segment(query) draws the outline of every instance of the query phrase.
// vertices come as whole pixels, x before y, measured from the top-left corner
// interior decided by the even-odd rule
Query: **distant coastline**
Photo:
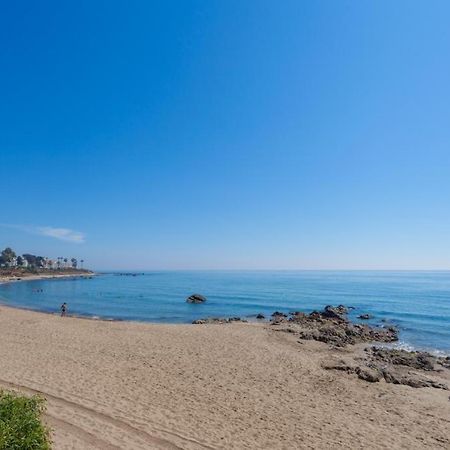
[[[70,269],[54,270],[50,269],[46,270],[30,271],[23,269],[0,269],[0,284],[23,281],[30,281],[48,279],[70,278],[77,277],[81,277],[81,278],[94,276],[97,273],[86,269]]]

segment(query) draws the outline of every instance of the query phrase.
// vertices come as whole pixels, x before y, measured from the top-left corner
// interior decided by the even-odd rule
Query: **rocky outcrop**
[[[196,304],[200,304],[206,302],[207,298],[199,294],[193,294],[187,298],[186,301],[188,303]]]
[[[365,349],[366,357],[352,360],[346,360],[342,359],[325,361],[322,365],[323,369],[341,371],[351,374],[355,374],[361,379],[368,382],[377,382],[383,379],[388,383],[406,385],[414,388],[431,387],[441,389],[448,390],[448,386],[445,381],[449,379],[448,374],[445,379],[440,378],[442,369],[449,358],[442,358],[436,357],[426,352],[409,352],[404,350],[372,347]]]
[[[382,371],[383,377],[387,383],[400,384],[409,386],[414,388],[431,387],[441,389],[448,390],[447,385],[432,379],[425,378],[417,374],[411,373],[406,373],[402,371],[393,369],[383,369]]]
[[[445,357],[439,358],[439,359],[437,363],[443,367],[449,369],[450,369],[450,356]]]
[[[360,379],[361,379],[368,382],[377,382],[381,380],[382,378],[382,373],[380,373],[380,371],[374,369],[357,367],[355,371]]]
[[[261,319],[259,320],[264,319],[265,319],[265,316],[264,315],[260,313],[261,314],[257,314],[256,319]]]
[[[399,365],[426,371],[431,371],[435,370],[435,366],[439,359],[427,352],[411,352],[400,349],[394,349],[373,347],[368,351],[370,360],[380,365]]]
[[[392,327],[376,327],[360,324],[354,324],[349,321],[346,316],[348,310],[343,304],[336,307],[328,306],[322,311],[314,311],[309,314],[298,312],[291,313],[288,320],[284,314],[277,312],[273,314],[272,324],[280,331],[287,331],[298,334],[300,339],[324,342],[337,347],[343,347],[350,344],[354,344],[364,342],[393,342],[398,340],[398,332],[396,328]]]
[[[346,316],[348,313],[348,308],[343,305],[340,305],[336,307],[330,306],[332,305],[327,305],[321,313],[320,313],[323,318],[328,318],[342,320],[346,320]]]

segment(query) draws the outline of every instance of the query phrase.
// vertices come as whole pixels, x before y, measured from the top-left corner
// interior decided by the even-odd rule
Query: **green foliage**
[[[2,260],[6,263],[8,263],[13,260],[16,256],[15,252],[9,247],[6,247],[1,253]]]
[[[4,391],[0,391],[0,450],[50,450],[49,430],[42,424],[40,416],[44,410],[44,400],[37,396],[27,397]]]

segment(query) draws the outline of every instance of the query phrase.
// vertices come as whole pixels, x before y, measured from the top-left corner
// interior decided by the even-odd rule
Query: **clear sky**
[[[450,3],[446,1],[266,1],[262,0],[190,1],[44,1],[3,1],[0,17],[0,246],[43,255],[83,257],[91,267],[104,269],[239,268],[310,269],[325,268],[450,269]]]

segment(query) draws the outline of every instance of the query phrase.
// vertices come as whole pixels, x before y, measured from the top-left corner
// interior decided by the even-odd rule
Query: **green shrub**
[[[44,399],[37,396],[28,397],[4,391],[0,391],[0,450],[50,450],[49,430],[41,423],[41,415],[44,410]]]

